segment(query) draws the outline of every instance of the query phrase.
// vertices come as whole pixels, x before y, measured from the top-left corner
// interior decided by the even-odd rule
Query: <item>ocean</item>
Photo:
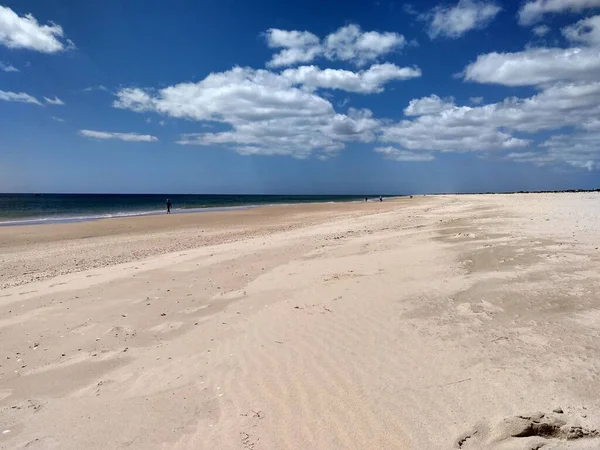
[[[161,214],[165,212],[165,204],[167,197],[172,201],[174,214],[190,212],[236,208],[248,208],[265,205],[323,202],[344,202],[361,200],[365,196],[333,195],[185,195],[151,194],[0,194],[0,225],[37,224],[94,220],[106,218]]]

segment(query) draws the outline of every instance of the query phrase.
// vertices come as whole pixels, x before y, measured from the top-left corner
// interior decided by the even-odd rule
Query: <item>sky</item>
[[[415,193],[582,189],[600,188],[600,0],[465,0],[404,2],[388,0],[336,1],[288,0],[120,1],[0,0],[0,192],[155,193],[399,194]]]

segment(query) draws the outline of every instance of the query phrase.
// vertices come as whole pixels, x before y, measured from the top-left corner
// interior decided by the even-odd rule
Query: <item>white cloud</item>
[[[290,31],[272,28],[266,32],[267,44],[272,48],[296,48],[316,46],[320,44],[320,39],[315,35],[307,31],[298,31],[294,30]]]
[[[183,135],[178,144],[213,145],[222,145],[243,154],[287,155],[299,158],[305,158],[318,151],[320,156],[330,156],[343,149],[346,142],[356,141],[361,142],[372,142],[375,138],[375,133],[379,126],[379,122],[373,118],[369,110],[354,110],[350,108],[348,115],[334,114],[318,117],[288,117],[248,122],[236,124],[232,130],[218,133],[199,133]]]
[[[588,120],[580,125],[580,129],[581,127],[583,130],[592,131],[596,131],[600,133],[600,118],[592,118]]]
[[[281,76],[289,80],[294,84],[302,85],[308,89],[312,90],[320,88],[329,89],[338,89],[350,92],[363,93],[379,93],[384,91],[383,85],[392,80],[404,80],[421,76],[421,69],[406,67],[402,68],[390,63],[372,65],[368,70],[357,72],[338,69],[321,69],[315,66],[303,66],[292,69],[287,69],[281,73]]]
[[[428,13],[419,15],[420,19],[428,22],[428,35],[433,39],[438,37],[459,38],[467,32],[471,30],[482,29],[488,26],[489,24],[502,9],[495,2],[479,0],[459,0],[455,6],[437,6]]]
[[[591,160],[570,160],[565,162],[575,167],[580,168],[584,168],[590,171],[596,170],[600,170],[600,165],[597,161]]]
[[[160,120],[159,123],[162,127],[163,126],[165,125],[165,121],[164,120]]]
[[[300,70],[279,74],[268,71],[237,67],[225,72],[211,74],[197,83],[183,83],[158,90],[124,89],[118,92],[113,106],[139,112],[155,112],[165,116],[198,121],[201,132],[181,135],[178,144],[223,147],[243,154],[286,155],[301,158],[311,156],[328,157],[343,149],[348,142],[372,142],[376,140],[397,144],[403,152],[424,152],[447,151],[451,152],[509,150],[535,146],[535,132],[558,130],[565,127],[593,128],[596,124],[588,118],[600,117],[600,81],[562,82],[543,86],[538,94],[525,98],[508,98],[498,103],[482,104],[482,99],[473,99],[474,106],[457,106],[452,98],[444,99],[434,95],[412,100],[404,112],[410,119],[394,123],[375,119],[370,111],[350,109],[346,115],[337,113],[329,101],[299,83],[312,84],[311,88],[339,86],[352,90],[343,76],[333,84],[329,77],[322,78],[328,71],[315,68],[308,72],[318,81],[309,81],[308,75],[298,80]],[[332,71],[330,75],[346,75],[346,71]],[[409,159],[408,153],[398,155]],[[213,123],[212,130],[204,127]]]
[[[0,5],[0,44],[13,49],[28,49],[46,53],[53,53],[65,50],[73,47],[75,45],[70,41],[64,39],[64,32],[61,26],[51,22],[47,25],[40,25],[36,19],[30,14],[20,16],[11,9]]]
[[[52,118],[53,120],[61,123],[65,123],[66,121],[64,119],[54,116],[52,116]]]
[[[65,104],[62,100],[55,96],[56,97],[52,98],[44,97],[45,102],[50,105],[61,106],[65,105]]]
[[[574,12],[575,13],[594,8],[600,8],[600,0],[529,0],[523,4],[518,14],[520,25],[530,25],[539,21],[547,14],[552,13]]]
[[[512,152],[506,155],[506,159],[514,162],[521,163],[532,163],[538,166],[543,166],[552,163],[556,162],[553,157],[541,151],[528,151],[526,152]]]
[[[134,133],[125,133],[111,132],[97,131],[84,129],[79,131],[79,134],[85,137],[104,140],[109,139],[115,139],[130,142],[152,142],[159,141],[157,137],[151,135]]]
[[[417,116],[435,114],[455,107],[452,97],[443,101],[438,95],[430,95],[432,96],[411,100],[408,106],[404,110],[404,114],[407,116]]]
[[[399,149],[389,146],[385,147],[376,147],[374,151],[383,155],[387,159],[396,161],[409,162],[428,162],[434,160],[435,158],[432,154],[428,153],[417,152],[413,152]]]
[[[544,25],[540,25],[533,28],[532,31],[535,35],[539,37],[543,37],[547,35],[551,30],[550,26]]]
[[[401,49],[406,43],[404,38],[401,34],[390,32],[379,33],[375,31],[363,32],[358,25],[350,24],[326,36],[322,41],[315,35],[307,31],[270,29],[265,33],[268,46],[272,48],[283,49],[278,53],[266,64],[270,67],[280,67],[311,62],[318,57],[323,57],[331,60],[346,61],[351,62],[359,66],[363,65],[395,50]]]
[[[566,49],[552,48],[535,48],[513,53],[492,53],[480,56],[462,73],[466,80],[515,86],[535,86],[537,93],[524,98],[510,97],[495,103],[485,104],[480,97],[472,97],[467,105],[457,105],[453,98],[441,98],[436,95],[413,99],[404,109],[405,119],[394,122],[375,118],[369,110],[348,109],[347,114],[338,113],[331,103],[339,104],[339,99],[328,96],[333,89],[362,93],[381,92],[388,81],[421,75],[417,68],[401,68],[390,63],[373,65],[363,70],[322,69],[315,66],[289,68],[279,73],[268,70],[237,67],[224,72],[212,73],[197,83],[180,83],[161,89],[128,88],[117,91],[113,106],[141,113],[156,113],[162,116],[197,121],[197,132],[180,135],[177,144],[208,146],[227,149],[246,155],[287,155],[298,158],[313,156],[327,158],[342,150],[350,142],[377,142],[376,151],[387,158],[404,161],[431,161],[437,152],[497,152],[512,161],[546,164],[562,164],[587,169],[600,160],[593,150],[592,133],[600,134],[600,80],[600,50],[592,47]],[[316,42],[307,32],[286,32],[272,36],[274,43],[292,48],[309,47]],[[538,132],[544,131],[544,136],[560,136],[571,128],[578,137],[570,151],[564,147],[569,143],[556,137],[540,145]],[[319,41],[322,56],[327,59],[325,41]],[[115,133],[86,131],[115,137]]]
[[[379,33],[374,31],[364,32],[356,25],[353,24],[340,28],[335,32],[327,36],[324,40],[324,46],[325,56],[331,60],[351,61],[359,65],[363,65],[368,62],[375,60],[380,56],[388,53],[405,45],[405,39],[402,35],[392,32]]]
[[[568,26],[562,29],[562,33],[571,42],[595,46],[600,46],[600,15],[596,15],[596,16],[585,18],[570,26]]]
[[[5,72],[19,72],[19,69],[10,64],[2,62],[0,62],[0,70],[4,71]]]
[[[110,90],[103,85],[95,85],[97,86],[92,86],[85,88],[82,90],[83,92],[100,91],[104,91],[106,92]]]
[[[504,150],[531,146],[536,132],[558,130],[567,126],[593,128],[596,124],[588,118],[600,116],[600,81],[596,82],[560,84],[554,85],[531,97],[522,99],[516,98],[508,98],[501,102],[478,106],[453,106],[429,114],[421,115],[412,120],[404,120],[383,126],[381,141],[395,143],[408,150],[451,151],[455,152],[474,151]],[[422,99],[417,99],[412,104],[420,104]]]
[[[600,170],[600,131],[592,132],[580,130],[569,134],[560,134],[552,136],[541,144],[537,152],[511,153],[506,157],[514,162],[531,163],[538,165],[544,165],[561,163],[579,169],[585,169],[589,171],[596,170]]]
[[[174,117],[196,120],[210,120],[224,122],[263,120],[279,117],[317,116],[330,115],[333,111],[332,105],[327,101],[311,93],[292,87],[288,79],[268,71],[237,67],[225,72],[213,73],[198,83],[183,83],[162,89],[154,96],[140,89],[124,89],[118,92],[113,106],[124,109],[130,109],[137,112],[154,111]]]
[[[284,49],[278,53],[269,61],[268,66],[274,67],[287,66],[299,63],[305,63],[313,61],[322,51],[319,38],[315,35],[307,31],[289,31],[277,29],[269,29],[266,33],[267,44],[271,48],[280,48]]]
[[[417,119],[410,121],[406,120],[389,126],[384,127],[381,140],[385,142],[396,143],[409,150],[419,150],[457,152],[496,150],[524,147],[529,146],[529,141],[515,137],[511,134],[500,130],[492,124],[480,123],[471,123],[466,119],[462,120],[458,115],[461,111],[457,111],[444,117],[433,115],[421,116]]]
[[[328,156],[344,148],[346,142],[356,141],[369,142],[374,140],[379,123],[368,110],[355,110],[350,108],[347,115],[336,113],[331,103],[313,92],[295,87],[295,83],[285,76],[267,71],[236,67],[226,72],[212,73],[198,83],[182,83],[156,91],[147,91],[137,88],[124,89],[118,92],[113,107],[140,112],[154,112],[171,117],[200,121],[200,129],[208,121],[220,124],[226,127],[225,131],[183,134],[178,143],[185,144],[222,146],[244,154],[280,154],[303,158],[320,151],[321,156]]]
[[[581,81],[598,79],[600,72],[600,48],[571,48],[567,49],[553,48],[532,48],[520,52],[510,53],[490,53],[478,56],[475,62],[466,67],[464,74],[466,80],[482,83],[492,83],[515,86],[541,85],[561,81]]]
[[[151,111],[155,109],[155,105],[156,103],[149,94],[138,88],[126,88],[116,92],[117,99],[113,103],[113,107],[121,109],[128,109],[137,112]]]
[[[14,102],[18,102],[29,103],[38,105],[42,106],[42,103],[34,97],[26,93],[20,92],[21,93],[9,92],[0,90],[0,100]]]

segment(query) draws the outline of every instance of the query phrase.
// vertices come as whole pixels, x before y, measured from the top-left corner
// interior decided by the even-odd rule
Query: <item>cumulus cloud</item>
[[[216,133],[206,133],[184,134],[177,143],[184,145],[221,145],[234,150],[241,154],[286,155],[298,158],[305,158],[311,156],[317,150],[320,156],[331,156],[344,148],[345,143],[354,141],[361,142],[372,142],[375,138],[375,133],[379,126],[379,122],[372,118],[371,112],[367,110],[350,110],[348,115],[332,114],[319,117],[310,117],[306,116],[275,118],[271,119],[238,123],[233,126],[232,130]]]
[[[395,32],[387,32],[381,33],[373,31],[367,32],[363,32],[358,25],[352,24],[341,28],[326,37],[324,41],[324,48],[326,57],[331,60],[351,61],[358,65],[362,65],[370,61],[376,60],[380,56],[386,54],[397,48],[402,47],[405,43],[405,37]]]
[[[411,121],[407,120],[384,127],[381,140],[385,142],[396,143],[409,150],[416,150],[460,152],[509,149],[529,146],[529,140],[517,138],[509,133],[500,130],[492,124],[482,123],[471,123],[467,120],[462,121],[459,117],[442,117],[427,115]]]
[[[16,102],[29,103],[38,105],[42,106],[42,104],[39,100],[32,96],[26,93],[22,92],[18,93],[0,90],[0,100],[12,102]]]
[[[291,30],[291,31],[272,28],[266,32],[267,44],[272,48],[297,48],[317,46],[320,44],[320,39],[314,34],[307,31],[301,31]]]
[[[207,146],[227,149],[246,155],[287,155],[298,158],[313,156],[327,158],[342,150],[350,142],[377,142],[376,151],[387,158],[402,161],[431,161],[437,152],[498,152],[510,161],[540,164],[562,163],[584,170],[597,162],[592,135],[600,132],[600,85],[600,51],[592,46],[578,48],[531,48],[520,52],[480,55],[462,74],[465,80],[514,86],[533,86],[538,93],[525,97],[510,97],[498,102],[485,104],[482,97],[472,97],[466,105],[460,105],[451,97],[445,98],[435,95],[413,99],[406,106],[403,120],[395,121],[375,118],[370,110],[349,108],[346,114],[337,113],[327,90],[335,89],[363,94],[381,92],[389,81],[420,76],[418,68],[402,68],[389,63],[373,65],[363,70],[322,69],[315,66],[303,66],[277,71],[237,67],[224,72],[212,73],[197,83],[180,83],[162,89],[128,88],[117,91],[113,106],[141,113],[156,113],[165,117],[185,119],[198,122],[197,132],[182,134],[177,144]],[[314,45],[315,39],[304,32],[286,33],[273,37],[277,44],[297,47]],[[554,137],[540,144],[540,131],[546,136],[558,136],[568,127],[579,137],[571,150],[565,149],[567,141]],[[324,48],[324,40],[318,43]]]
[[[453,6],[438,6],[434,8],[429,12],[418,17],[428,23],[428,35],[433,39],[438,37],[457,38],[462,36],[470,30],[482,29],[488,26],[489,24],[502,9],[496,2],[475,0],[459,0],[457,4]]]
[[[387,159],[404,162],[427,162],[432,161],[436,158],[432,154],[428,153],[420,152],[413,152],[399,149],[389,146],[385,147],[376,147],[374,151],[383,155]]]
[[[529,163],[539,165],[563,164],[576,169],[591,170],[600,170],[600,89],[600,75],[594,81],[557,82],[541,86],[540,92],[530,97],[521,98],[512,97],[500,102],[475,106],[458,106],[434,96],[411,100],[407,109],[415,118],[394,123],[385,122],[382,126],[381,141],[399,145],[404,150],[418,152],[511,151],[503,158],[518,163]],[[539,131],[551,136],[541,142],[536,142],[539,138]]]
[[[562,33],[570,42],[593,46],[600,46],[600,15],[596,15],[596,16],[585,18],[570,26],[568,26],[562,29]]]
[[[79,131],[80,135],[85,137],[104,140],[109,139],[115,139],[124,141],[129,142],[152,142],[159,141],[157,137],[151,135],[134,133],[124,133],[112,132],[98,131],[83,129]]]
[[[19,72],[19,69],[10,64],[2,62],[0,62],[0,70],[4,71],[5,72]]]
[[[466,80],[482,83],[492,83],[510,86],[518,86],[541,85],[562,81],[581,81],[598,79],[600,71],[600,48],[570,48],[566,49],[554,48],[531,48],[520,52],[508,53],[500,53],[494,52],[478,56],[475,62],[467,66],[464,72],[464,76]]]
[[[582,131],[577,133],[553,135],[540,146],[547,149],[546,156],[552,159],[553,162],[563,162],[577,168],[584,168],[591,171],[600,169],[600,132],[590,132]]]
[[[355,110],[350,108],[347,115],[336,113],[330,102],[309,91],[295,87],[294,82],[283,76],[266,71],[238,67],[226,72],[211,74],[199,83],[184,83],[172,86],[153,93],[139,89],[125,89],[118,92],[113,106],[139,112],[154,111],[171,117],[222,123],[230,128],[224,131],[185,134],[180,137],[179,144],[212,145],[223,146],[243,154],[280,154],[303,158],[317,151],[324,155],[330,155],[344,148],[346,142],[356,141],[369,142],[374,140],[379,123],[368,110]]]
[[[275,67],[286,66],[302,63],[312,62],[316,57],[322,53],[322,49],[320,45],[320,39],[315,35],[307,31],[300,31],[292,30],[290,31],[278,29],[270,29],[265,33],[268,47],[282,50],[271,58],[267,66]]]
[[[237,67],[225,72],[213,73],[197,83],[182,83],[156,91],[130,88],[117,92],[114,107],[140,112],[154,112],[171,117],[198,121],[200,127],[208,122],[220,123],[227,128],[223,131],[183,134],[177,143],[184,144],[223,146],[243,154],[280,154],[303,158],[317,152],[322,156],[328,156],[343,149],[347,142],[372,142],[380,125],[369,110],[349,109],[347,115],[336,113],[331,102],[313,92],[314,88],[334,88],[358,91],[376,91],[381,88],[387,70],[391,69],[395,76],[407,74],[393,65],[381,65],[354,76],[348,71],[323,71],[317,68],[295,69],[291,72],[278,74],[265,70]]]
[[[384,91],[383,85],[393,80],[405,80],[421,76],[421,69],[406,67],[402,68],[390,63],[372,65],[368,70],[358,72],[336,69],[321,69],[315,66],[303,66],[292,69],[287,69],[281,73],[281,76],[290,80],[293,84],[302,85],[311,90],[319,88],[330,89],[337,89],[350,92],[363,93],[379,93]]]
[[[65,105],[65,104],[62,100],[55,96],[56,97],[52,98],[44,97],[45,102],[50,105],[61,106]]]
[[[591,132],[583,129],[579,129],[572,133],[554,135],[542,143],[537,151],[519,152],[510,153],[505,157],[512,161],[522,163],[532,163],[540,166],[552,164],[564,164],[579,169],[584,169],[589,171],[596,170],[600,170],[600,132]]]
[[[154,110],[157,103],[150,95],[141,89],[137,88],[124,88],[116,93],[117,99],[113,103],[113,107],[121,109],[128,109],[137,112],[151,111]]]
[[[291,87],[291,81],[270,71],[236,67],[226,72],[212,73],[198,83],[182,83],[162,89],[154,95],[139,88],[124,89],[116,93],[117,99],[112,105],[117,108],[128,109],[138,112],[154,111],[178,118],[185,118],[195,120],[212,120],[222,122],[235,122],[243,120],[260,120],[278,117],[317,116],[332,114],[333,108],[329,102],[318,96],[300,89]]]
[[[530,25],[539,21],[547,14],[568,12],[575,13],[594,8],[600,8],[600,0],[529,0],[523,4],[518,13],[519,21],[520,25]]]
[[[455,107],[452,97],[443,101],[438,95],[430,95],[432,96],[411,100],[408,106],[404,110],[404,114],[407,116],[417,116],[435,114],[451,108]]]
[[[550,26],[544,25],[540,25],[533,28],[532,31],[535,35],[539,37],[543,37],[547,35],[551,30]]]
[[[557,130],[569,126],[577,128],[596,126],[588,119],[600,115],[600,81],[596,82],[558,84],[546,88],[536,95],[526,98],[508,98],[501,102],[478,106],[448,106],[436,112],[420,115],[412,120],[404,120],[382,126],[382,141],[398,144],[405,150],[447,151],[459,152],[470,151],[508,150],[531,146],[536,132]],[[413,105],[425,104],[429,102],[430,98],[414,100]]]
[[[57,122],[64,123],[67,122],[63,119],[55,116],[52,116],[52,120],[56,121]]]
[[[406,43],[404,36],[393,32],[378,32],[374,31],[364,32],[358,25],[350,24],[326,36],[323,40],[308,31],[270,29],[265,33],[268,47],[282,50],[278,53],[266,64],[270,67],[281,67],[312,62],[318,57],[323,57],[333,61],[345,61],[361,66],[395,50],[401,49]]]
[[[47,25],[42,25],[30,14],[20,16],[8,7],[0,6],[0,44],[12,49],[27,49],[47,53],[54,53],[74,47],[72,41],[64,38],[64,32],[61,26],[51,22]]]

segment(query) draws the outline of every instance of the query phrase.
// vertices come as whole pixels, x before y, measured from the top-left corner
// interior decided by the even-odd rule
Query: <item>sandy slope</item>
[[[600,196],[589,194],[431,197],[381,204],[263,209],[254,220],[235,215],[184,219],[190,223],[161,225],[144,220],[56,226],[44,236],[30,229],[13,229],[14,239],[0,232],[4,288],[0,293],[0,434],[0,448],[102,449],[106,448],[247,449],[598,449],[600,444],[600,314],[600,232]],[[177,242],[186,249],[157,256],[152,243],[164,250],[165,242]],[[44,274],[35,282],[18,274],[24,266]],[[199,228],[206,230],[215,240],[192,241]],[[140,254],[140,259],[114,266],[127,253]]]

